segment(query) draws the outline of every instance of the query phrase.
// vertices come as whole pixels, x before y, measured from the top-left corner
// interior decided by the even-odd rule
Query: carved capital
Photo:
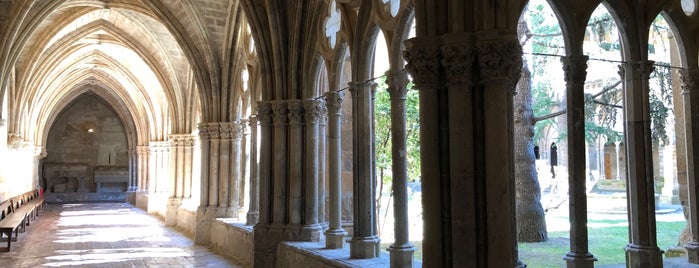
[[[344,100],[344,93],[339,91],[330,91],[326,93],[326,103],[330,114],[341,114],[342,108],[342,104]]]
[[[699,68],[693,68],[691,69],[683,69],[679,70],[680,78],[680,83],[682,94],[694,94],[699,92],[697,88],[699,85]]]
[[[478,60],[482,81],[485,83],[493,81],[499,81],[508,82],[515,86],[521,75],[522,59],[522,51],[518,40],[514,37],[511,38],[482,39],[477,42],[478,54]]]
[[[232,133],[233,125],[235,123],[229,122],[219,122],[218,125],[219,125],[220,137],[222,139],[229,139],[232,137]]]
[[[245,132],[245,123],[243,123],[239,121],[240,122],[234,122],[230,124],[231,128],[231,137],[234,139],[241,139],[243,136]]]
[[[249,117],[247,123],[250,128],[252,129],[256,127],[258,123],[258,119],[256,115],[252,115],[250,116]]]
[[[22,149],[24,140],[22,133],[9,133],[7,138],[8,148],[12,150],[17,150]]]
[[[448,35],[443,38],[442,55],[443,55],[442,64],[444,66],[447,80],[450,85],[462,85],[467,86],[473,83],[473,70],[476,60],[476,48],[474,44],[474,40],[471,35],[461,34],[454,34],[452,35]]]
[[[289,100],[288,103],[288,108],[289,116],[288,114],[289,124],[294,125],[299,125],[303,123],[304,105],[302,100],[295,99],[293,100]]]
[[[289,110],[288,109],[288,105],[286,101],[272,101],[272,116],[274,125],[282,125],[287,123]]]
[[[211,123],[209,123],[206,125],[207,131],[209,135],[209,139],[220,139],[221,135],[221,129],[219,123],[215,122]]]
[[[273,112],[271,102],[264,101],[260,101],[259,103],[258,101],[258,113],[257,118],[261,125],[271,125],[272,123],[272,116]]]
[[[561,60],[563,65],[565,83],[572,84],[584,84],[586,79],[586,75],[587,63],[589,57],[585,55],[580,56],[576,56],[562,57]]]
[[[404,70],[390,70],[386,72],[386,80],[388,87],[388,91],[390,95],[391,99],[405,100],[407,93],[407,86],[410,81],[408,77],[408,72]]]
[[[307,100],[304,100],[305,115],[305,119],[307,124],[318,124],[321,119],[325,116],[323,115],[327,112],[325,101],[322,99],[314,100],[316,99],[311,99]]]
[[[206,140],[210,139],[210,135],[209,135],[207,123],[199,123],[198,126],[199,136],[201,140]]]
[[[375,91],[376,89],[377,84],[371,81],[365,81],[361,82],[349,82],[349,90],[352,94],[354,96],[360,92],[360,91],[365,90]]]
[[[441,84],[439,79],[440,67],[440,60],[442,56],[442,51],[440,48],[440,40],[435,38],[412,38],[405,41],[405,49],[403,52],[403,56],[407,63],[405,69],[412,75],[413,81],[417,89],[425,89],[436,88]]]

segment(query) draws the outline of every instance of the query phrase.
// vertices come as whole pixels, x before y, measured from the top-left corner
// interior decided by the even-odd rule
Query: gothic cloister
[[[344,265],[409,267],[417,264],[408,231],[408,180],[422,181],[423,267],[524,267],[518,257],[515,212],[513,98],[523,62],[516,26],[527,0],[316,0],[300,1],[248,0],[0,0],[0,97],[0,202],[33,189],[43,188],[48,202],[76,202],[124,200],[191,236],[196,244],[214,248],[246,267],[340,267]],[[676,41],[684,118],[687,178],[679,195],[686,204],[692,240],[685,245],[688,263],[699,263],[699,177],[694,167],[699,167],[699,103],[699,17],[696,0],[548,0],[563,33],[566,54],[562,56],[566,97],[567,169],[569,184],[570,246],[562,256],[568,267],[594,267],[595,256],[588,248],[584,92],[589,58],[583,51],[587,21],[600,4],[608,9],[619,28],[621,74],[624,94],[624,169],[627,182],[629,242],[625,249],[627,267],[663,267],[663,252],[657,245],[650,137],[649,74],[655,63],[648,59],[649,26],[659,14],[668,22]],[[376,61],[388,67],[384,74],[391,100],[394,229],[387,253],[380,249],[377,229],[374,100]],[[409,82],[419,93],[421,178],[407,178],[405,102]],[[385,38],[386,55],[375,54],[377,38]],[[340,261],[316,252],[337,248]]]

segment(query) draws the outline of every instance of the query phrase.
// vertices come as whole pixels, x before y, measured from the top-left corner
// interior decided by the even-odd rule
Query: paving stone
[[[20,234],[18,241],[12,243],[11,252],[0,253],[0,266],[17,268],[46,266],[51,267],[61,266],[82,267],[201,267],[241,267],[225,257],[218,255],[204,247],[194,245],[193,240],[171,228],[165,227],[162,221],[127,203],[87,203],[83,204],[48,204],[37,219],[27,228],[27,232]]]

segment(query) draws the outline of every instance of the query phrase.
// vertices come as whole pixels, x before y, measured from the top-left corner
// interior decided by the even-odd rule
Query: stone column
[[[232,154],[237,153],[231,150],[232,134],[235,123],[229,122],[220,122],[219,125],[220,129],[219,152],[218,159],[219,163],[218,168],[218,206],[219,210],[218,215],[227,217],[231,216],[231,208],[229,205],[230,196],[232,193],[230,190],[231,182],[233,178],[231,172],[235,167],[230,165],[232,156]]]
[[[326,104],[322,106],[318,126],[318,172],[319,176],[318,181],[318,220],[324,230],[328,228],[326,212],[326,189],[327,171],[326,167],[327,151],[327,112],[327,104],[324,97],[322,102]]]
[[[259,192],[258,190],[259,200],[259,220],[258,222],[266,224],[271,223],[271,209],[272,201],[271,190],[273,162],[272,153],[272,148],[273,138],[272,134],[273,118],[273,111],[271,102],[262,101],[258,103],[258,115],[260,134],[259,155],[258,174]]]
[[[341,156],[342,150],[341,146],[342,106],[344,96],[343,92],[333,91],[326,92],[326,101],[328,109],[328,150],[329,156],[328,160],[329,174],[329,229],[325,232],[326,240],[326,248],[331,249],[343,248],[344,244],[344,239],[347,233],[342,227],[342,180],[342,161]]]
[[[129,184],[128,191],[130,192],[134,192],[138,191],[138,157],[137,150],[135,149],[130,149],[128,150],[129,156]]]
[[[271,209],[272,209],[271,219],[273,224],[284,225],[287,221],[287,205],[287,196],[289,192],[287,180],[288,178],[288,138],[288,121],[289,111],[287,101],[272,101],[273,119],[274,130],[273,132],[272,149],[273,157],[269,167],[272,169],[273,196]]]
[[[288,100],[289,118],[289,142],[288,146],[289,150],[289,173],[288,177],[289,205],[288,209],[289,223],[294,224],[302,224],[304,212],[304,170],[303,166],[304,162],[304,139],[303,134],[304,128],[303,124],[304,108],[302,100]]]
[[[250,154],[249,159],[250,169],[249,196],[249,208],[246,220],[246,225],[253,225],[257,223],[259,219],[259,197],[258,168],[257,145],[258,136],[257,132],[258,127],[257,121],[257,117],[253,115],[249,117],[250,137]]]
[[[655,207],[652,150],[650,123],[649,96],[649,76],[653,69],[654,62],[650,61],[625,63],[623,72],[624,90],[624,107],[626,128],[625,143],[628,180],[627,188],[629,227],[630,242],[625,249],[627,257],[627,267],[662,267],[662,251],[657,247],[656,234]]]
[[[305,179],[304,190],[304,223],[302,235],[306,237],[307,240],[314,241],[320,240],[320,234],[323,228],[319,223],[319,209],[321,200],[319,200],[319,192],[325,189],[319,189],[321,174],[319,174],[320,166],[319,164],[321,155],[319,154],[320,144],[320,140],[319,125],[325,111],[325,101],[322,99],[310,99],[303,102],[305,113],[306,130],[305,131],[305,150],[304,175]]]
[[[208,155],[202,154],[202,158],[209,157],[208,166],[202,166],[202,170],[208,168],[208,197],[209,195],[208,205],[212,210],[216,210],[215,215],[220,214],[217,208],[219,205],[219,167],[221,135],[221,131],[219,123],[207,123],[207,131],[209,136],[208,147],[209,145]]]
[[[209,155],[211,150],[210,145],[211,134],[207,123],[200,123],[198,126],[199,131],[201,156],[200,159],[200,168],[199,207],[197,208],[195,233],[194,236],[195,243],[198,245],[208,245],[210,238],[210,222],[207,220],[216,212],[212,212],[212,208],[209,203],[210,197]]]
[[[182,202],[182,198],[183,160],[183,143],[182,134],[171,134],[169,137],[168,146],[169,146],[170,182],[167,207],[165,218],[165,226],[173,226],[177,225],[177,213]]]
[[[352,108],[353,114],[352,118],[353,134],[353,175],[354,229],[353,236],[350,242],[350,258],[363,259],[373,258],[379,256],[379,244],[380,240],[377,236],[376,229],[375,183],[376,179],[374,173],[375,167],[374,130],[373,126],[374,116],[373,110],[374,104],[372,93],[376,84],[372,82],[350,82],[350,88],[352,95]]]
[[[148,179],[149,169],[148,164],[149,146],[137,146],[137,150],[138,166],[137,170],[138,172],[138,192],[145,193],[148,191],[148,186],[149,184]]]
[[[184,139],[183,147],[184,151],[184,162],[183,167],[184,165],[183,184],[183,198],[192,198],[192,186],[193,188],[192,181],[193,173],[192,169],[193,161],[193,149],[195,142],[195,138],[191,135],[187,135]]]
[[[242,178],[242,158],[241,141],[244,131],[244,125],[238,121],[231,123],[232,128],[231,133],[231,146],[230,165],[231,169],[230,180],[230,189],[229,187],[230,194],[228,204],[231,216],[237,219],[239,215],[240,203],[240,190]]]
[[[569,206],[570,228],[570,250],[563,258],[569,268],[588,267],[592,268],[596,259],[588,250],[587,209],[586,182],[587,182],[585,157],[586,155],[584,113],[585,106],[584,99],[584,87],[588,57],[583,55],[577,55],[561,58],[565,75],[567,100],[567,110],[568,156]]]
[[[250,146],[251,144],[249,128],[249,118],[247,119],[242,119],[239,121],[242,132],[240,155],[241,159],[240,166],[240,175],[238,191],[238,202],[240,210],[240,214],[245,207],[246,196],[246,192],[249,193],[249,188],[248,179],[250,175],[249,166],[250,168]]]
[[[687,191],[687,201],[688,209],[684,210],[686,215],[688,212],[688,225],[691,235],[691,240],[683,246],[687,249],[688,259],[689,263],[699,264],[699,173],[697,169],[699,166],[699,157],[695,157],[695,153],[699,153],[699,122],[696,117],[699,113],[699,69],[695,68],[685,69],[680,71],[680,81],[682,89],[683,101],[684,104],[683,111],[685,123],[686,151]]]
[[[487,230],[487,262],[489,267],[507,267],[522,266],[518,263],[517,242],[517,233],[515,219],[514,161],[513,131],[513,97],[515,86],[521,75],[522,59],[521,48],[515,34],[511,34],[499,32],[482,32],[478,37],[477,46],[482,88],[482,102],[478,102],[479,119],[483,119],[481,125],[477,127],[480,137],[475,140],[479,157],[483,157],[484,165],[479,167],[478,176],[483,176],[483,186],[485,190],[485,195],[481,201],[485,202]]]
[[[623,169],[623,165],[620,159],[621,155],[625,154],[624,153],[621,149],[621,142],[616,142],[612,144],[616,145],[615,146],[616,154],[614,158],[615,161],[616,171],[615,173],[613,172],[612,174],[616,174],[615,179],[620,180],[624,178],[621,174]]]
[[[391,267],[413,267],[413,255],[415,248],[409,240],[408,205],[408,199],[407,184],[408,180],[407,167],[406,124],[406,112],[405,102],[407,94],[407,85],[409,81],[407,72],[403,70],[391,70],[386,73],[387,77],[388,91],[390,95],[391,105],[392,166],[393,178],[392,187],[394,202],[394,227],[395,241],[389,247]]]

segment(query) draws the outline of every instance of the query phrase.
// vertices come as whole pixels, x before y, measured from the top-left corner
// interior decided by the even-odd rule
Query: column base
[[[255,225],[259,220],[259,213],[257,212],[248,212],[246,219],[246,225],[249,226]]]
[[[685,248],[687,251],[688,262],[691,263],[695,264],[699,264],[699,242],[690,242],[685,245]]]
[[[380,248],[379,249],[380,239],[374,235],[370,237],[354,237],[349,241],[350,245],[350,258],[357,259],[366,259],[378,257]]]
[[[205,207],[201,206],[197,208],[195,228],[194,237],[194,241],[196,245],[207,245],[210,243],[211,229],[211,220],[210,220],[215,213],[215,207]]]
[[[165,221],[165,225],[169,227],[172,226],[176,226],[177,224],[177,217],[179,208],[183,199],[175,197],[170,197],[172,198],[169,198],[166,210]]]
[[[393,243],[395,244],[391,244],[387,250],[390,252],[390,267],[394,268],[398,267],[413,268],[413,257],[415,250],[414,245],[410,243],[402,244],[397,244]]]
[[[663,259],[662,257],[663,251],[656,247],[644,247],[636,245],[630,244],[625,247],[626,255],[627,268],[642,268],[663,267]]]
[[[566,268],[594,268],[594,262],[598,260],[589,252],[582,253],[574,252],[568,252],[563,258],[567,264]]]
[[[341,249],[344,247],[345,239],[346,235],[347,237],[347,233],[344,229],[340,228],[341,229],[335,229],[333,230],[329,229],[325,232],[326,246],[327,249]]]

